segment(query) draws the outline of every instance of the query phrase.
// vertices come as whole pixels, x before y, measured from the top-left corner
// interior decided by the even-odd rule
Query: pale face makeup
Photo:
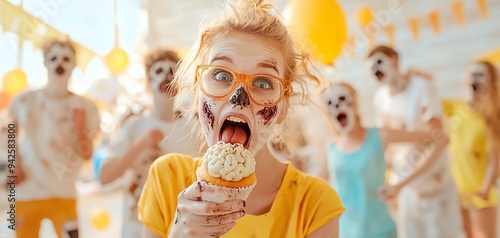
[[[166,60],[162,61],[157,61],[150,67],[148,75],[149,79],[149,83],[154,93],[158,93],[165,94],[168,88],[167,86],[173,79],[173,73],[176,67],[176,63],[169,61]],[[169,96],[173,96],[172,94]]]
[[[477,63],[470,65],[467,69],[467,79],[465,84],[466,88],[466,101],[470,106],[474,107],[478,101],[484,99],[489,93],[489,82],[491,82],[491,75],[488,69],[484,64]]]
[[[66,93],[69,80],[73,70],[76,66],[75,55],[69,47],[64,45],[53,45],[50,49],[46,54],[44,60],[44,65],[46,66],[48,73],[48,87],[55,92],[53,93],[59,94]]]
[[[379,51],[369,58],[366,63],[369,70],[371,76],[379,82],[385,85],[395,85],[397,80],[401,80],[397,68],[393,65],[395,65],[394,60],[396,59],[391,58],[384,54]]]
[[[202,129],[210,147],[220,141],[228,143],[241,143],[255,155],[267,141],[277,122],[278,117],[283,110],[283,99],[276,106],[266,107],[257,105],[249,101],[247,90],[243,84],[237,86],[235,90],[225,97],[216,99],[207,96],[199,89],[198,113]],[[281,53],[268,42],[258,37],[240,33],[231,33],[214,42],[209,50],[205,64],[223,66],[235,72],[249,75],[256,74],[267,74],[283,78],[284,68],[284,61]]]
[[[169,90],[168,85],[172,82],[173,78],[173,74],[175,70],[176,63],[168,60],[161,60],[163,61],[158,61],[152,64],[148,72],[149,84],[153,94],[154,106],[154,114],[166,120],[170,120],[173,118],[174,110],[174,103],[175,99],[173,97],[176,93],[175,91]]]
[[[351,94],[348,89],[340,85],[330,88],[326,93],[324,98],[330,115],[332,119],[335,130],[339,132],[344,135],[349,133],[354,127],[356,120],[356,112],[354,106],[354,98]]]

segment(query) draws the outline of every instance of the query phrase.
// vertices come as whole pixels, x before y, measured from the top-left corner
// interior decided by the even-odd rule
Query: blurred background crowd
[[[76,178],[78,225],[81,237],[121,237],[127,225],[126,216],[131,216],[129,194],[135,182],[146,178],[135,178],[136,174],[125,172],[129,166],[105,163],[111,158],[129,153],[137,140],[143,141],[138,148],[146,148],[151,143],[160,147],[154,155],[171,152],[184,152],[200,156],[205,149],[190,136],[192,125],[177,122],[183,120],[181,111],[175,111],[175,105],[190,105],[186,98],[164,99],[156,93],[165,89],[158,86],[168,78],[196,38],[200,17],[206,10],[216,6],[223,0],[89,0],[0,0],[0,123],[2,131],[0,141],[0,179],[5,185],[7,177],[7,123],[12,121],[13,114],[21,115],[21,106],[16,106],[16,98],[32,90],[43,88],[65,73],[68,78],[68,90],[82,97],[80,106],[86,108],[86,124],[95,119],[92,136],[93,149],[86,159],[80,160],[71,172]],[[399,70],[412,72],[432,82],[437,90],[438,100],[430,103],[444,106],[444,126],[451,135],[453,128],[453,107],[466,99],[466,67],[471,61],[486,60],[498,68],[500,64],[500,0],[418,0],[271,0],[272,4],[306,47],[310,47],[316,74],[332,83],[347,82],[356,90],[359,117],[363,126],[370,127],[377,125],[374,98],[379,86],[365,60],[371,48],[381,44],[393,47],[399,54]],[[329,180],[334,177],[328,169],[328,147],[335,132],[322,92],[314,92],[321,95],[302,105],[297,106],[293,121],[287,128],[287,133],[277,133],[269,142],[269,146],[279,160],[290,161],[306,173]],[[14,232],[7,227],[8,192],[3,185],[0,191],[0,237],[14,237]],[[149,130],[143,125],[158,123],[152,118],[137,124],[137,118],[151,116],[161,118],[163,105],[167,105],[175,120],[160,130]],[[30,118],[16,120],[38,121],[44,127],[41,114],[47,113],[33,98],[32,113],[25,114]],[[57,237],[51,221],[46,218],[41,224],[40,237]],[[75,67],[67,66],[68,72],[57,74],[57,65],[46,62],[65,61],[65,53]],[[63,40],[58,48],[45,44],[54,39]],[[174,56],[160,55],[159,47],[170,50]],[[47,129],[45,133],[52,135],[72,132],[58,132]],[[134,131],[148,131],[147,135],[138,135]],[[63,42],[69,39],[73,42],[71,47]],[[500,219],[495,226],[500,228]],[[134,151],[140,156],[141,151]]]

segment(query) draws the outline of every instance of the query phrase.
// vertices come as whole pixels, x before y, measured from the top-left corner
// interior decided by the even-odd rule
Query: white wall
[[[491,50],[500,48],[500,0],[488,0],[489,10],[489,19],[481,18],[480,13],[474,1],[464,1],[466,24],[464,28],[458,27],[452,15],[450,4],[457,1],[406,0],[399,15],[392,15],[392,23],[396,24],[396,31],[395,48],[399,51],[401,60],[400,62],[403,69],[410,67],[427,71],[433,73],[441,98],[462,98],[462,90],[461,86],[464,78],[464,66],[473,59]],[[370,79],[364,64],[364,57],[370,48],[359,44],[359,51],[352,60],[343,55],[337,60],[334,71],[330,75],[330,79],[350,82],[359,92],[361,103],[360,109],[365,124],[372,124],[371,116],[374,108],[371,100],[377,86],[376,82]],[[439,9],[441,13],[441,33],[436,35],[431,30],[426,15],[430,10]],[[419,16],[421,21],[420,39],[413,40],[406,20],[414,16]],[[375,0],[377,6],[372,6],[375,12],[388,9],[386,5],[379,2],[391,2]],[[351,33],[359,32],[354,21],[355,14],[349,15]],[[387,44],[385,33],[381,32],[375,42],[382,44]],[[352,13],[359,6],[369,1],[351,1]],[[341,2],[347,4],[347,0]]]

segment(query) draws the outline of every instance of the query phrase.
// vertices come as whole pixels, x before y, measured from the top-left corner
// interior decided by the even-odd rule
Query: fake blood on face
[[[264,120],[264,125],[268,125],[269,122],[276,116],[277,112],[277,106],[272,106],[274,107],[265,107],[265,108],[258,111],[257,114],[258,115],[262,116]]]
[[[203,105],[203,109],[204,117],[205,121],[209,124],[212,130],[214,129],[214,123],[215,119],[210,106],[207,102],[208,101],[204,101]]]

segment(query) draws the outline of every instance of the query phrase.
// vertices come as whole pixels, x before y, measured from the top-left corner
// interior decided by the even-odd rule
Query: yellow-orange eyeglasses
[[[210,65],[199,65],[196,69],[196,82],[201,81],[201,90],[208,96],[214,98],[222,98],[234,92],[238,85],[243,84],[245,87],[251,101],[252,102],[258,105],[268,107],[276,105],[285,96],[289,96],[291,88],[289,82],[275,76],[264,74],[247,75],[238,73],[222,66]]]

